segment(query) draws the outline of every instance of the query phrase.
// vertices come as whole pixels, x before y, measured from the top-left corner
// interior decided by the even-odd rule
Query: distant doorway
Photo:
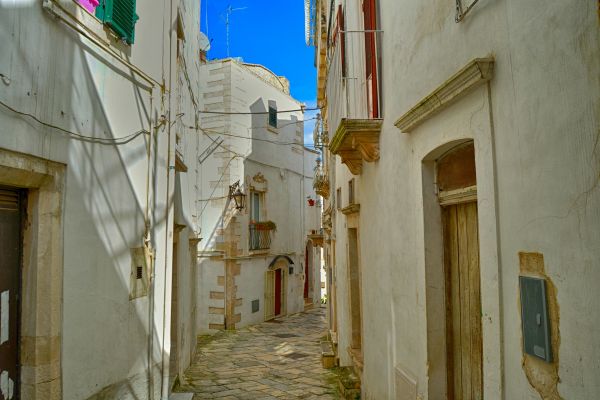
[[[21,279],[21,263],[23,206],[24,195],[22,191],[0,187],[0,366],[2,385],[2,392],[0,392],[0,399],[18,399],[20,382],[20,319]]]
[[[305,273],[304,288],[304,297],[305,301],[310,299],[309,295],[310,287],[310,271],[311,267],[310,263],[311,257],[312,259],[311,254],[309,255],[311,247],[311,246],[307,245],[305,249],[305,268],[304,275]]]
[[[274,313],[276,317],[281,314],[282,289],[282,271],[280,267],[279,269],[275,270],[275,287],[274,302],[275,302],[274,309]]]
[[[285,315],[286,311],[286,300],[287,276],[285,272],[287,269],[287,263],[282,261],[277,263],[273,268],[266,271],[265,276],[265,320],[270,320]]]
[[[351,330],[352,329],[351,345],[354,355],[362,359],[362,332],[361,301],[360,272],[358,250],[358,230],[355,228],[348,228],[348,262],[350,294]]]

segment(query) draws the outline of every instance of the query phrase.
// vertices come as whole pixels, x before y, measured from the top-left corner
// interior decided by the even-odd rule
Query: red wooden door
[[[281,314],[281,310],[282,290],[282,269],[280,268],[275,271],[275,314],[276,316]]]
[[[309,298],[309,269],[310,271],[309,263],[309,259],[308,250],[309,252],[308,245],[305,250],[305,271],[304,292],[304,298]]]
[[[365,0],[363,3],[363,9],[365,36],[365,50],[367,93],[369,118],[379,118],[379,100],[377,60],[377,52],[376,33],[374,32],[377,28],[376,13],[376,0]]]
[[[19,364],[19,318],[21,239],[21,204],[19,191],[0,189],[0,365],[2,388],[0,392],[0,400],[15,399],[20,398],[18,393],[20,369]]]

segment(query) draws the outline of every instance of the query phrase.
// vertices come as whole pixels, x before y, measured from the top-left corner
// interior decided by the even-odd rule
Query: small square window
[[[271,127],[277,128],[277,110],[275,107],[269,106],[269,120],[268,122]]]

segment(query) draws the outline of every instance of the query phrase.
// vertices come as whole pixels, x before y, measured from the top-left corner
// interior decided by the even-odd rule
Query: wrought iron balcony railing
[[[361,174],[363,161],[373,162],[379,159],[379,137],[382,125],[381,112],[380,70],[381,60],[379,51],[382,32],[377,30],[347,30],[339,29],[333,37],[329,55],[330,66],[328,75],[326,93],[328,108],[328,128],[333,133],[329,142],[329,152],[338,155],[354,175]]]
[[[249,225],[249,251],[262,250],[266,250],[270,248],[271,242],[271,231],[274,230],[273,226],[270,224],[262,222],[251,222]]]

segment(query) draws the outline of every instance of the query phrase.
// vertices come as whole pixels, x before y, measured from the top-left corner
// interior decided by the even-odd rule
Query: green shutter
[[[96,16],[104,23],[108,25],[122,38],[129,44],[134,43],[135,29],[135,24],[139,18],[135,11],[136,9],[136,0],[101,0],[100,4],[96,9]]]

